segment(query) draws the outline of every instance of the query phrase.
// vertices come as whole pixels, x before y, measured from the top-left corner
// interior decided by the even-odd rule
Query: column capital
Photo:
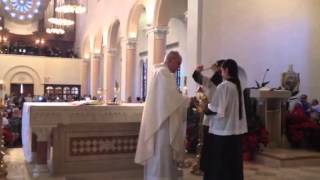
[[[32,132],[36,134],[38,143],[39,141],[43,142],[43,141],[47,142],[49,139],[51,131],[52,128],[48,127],[39,127],[35,128],[32,128]]]
[[[166,26],[160,26],[156,27],[150,27],[147,31],[148,36],[149,34],[153,33],[156,39],[164,39],[166,36],[168,32],[168,27]]]
[[[94,57],[91,59],[96,60],[97,60],[97,61],[101,59],[102,56],[103,58],[103,54],[101,53],[100,53],[94,52],[96,53],[92,53],[92,57]]]
[[[110,55],[116,55],[117,52],[117,48],[106,48],[106,52]]]
[[[127,49],[136,49],[137,39],[138,38],[128,38],[126,41]]]

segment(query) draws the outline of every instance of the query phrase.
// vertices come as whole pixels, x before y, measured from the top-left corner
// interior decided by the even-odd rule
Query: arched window
[[[63,99],[66,100],[67,100],[68,95],[70,95],[70,88],[68,87],[64,87],[63,90]]]
[[[55,88],[54,93],[57,95],[61,95],[62,93],[62,88],[58,86],[58,87]]]
[[[64,87],[63,90],[63,94],[70,94],[70,88],[68,87]]]
[[[48,86],[47,88],[46,86],[46,93],[49,95],[54,94],[54,88],[52,86]]]
[[[71,90],[71,94],[74,95],[78,96],[79,94],[79,88],[77,87],[72,87]]]
[[[80,92],[81,86],[79,85],[71,85],[53,84],[45,84],[44,86],[44,90],[47,94],[49,102],[50,101],[54,101],[68,100],[68,101],[70,100],[79,99],[80,97]]]

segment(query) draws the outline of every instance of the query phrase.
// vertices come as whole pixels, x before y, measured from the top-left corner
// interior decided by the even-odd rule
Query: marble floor
[[[311,167],[289,168],[273,168],[257,164],[251,163],[245,163],[245,171],[244,169],[245,176],[245,180],[320,180],[320,167]],[[31,178],[27,170],[26,164],[24,162],[24,158],[23,154],[22,149],[18,148],[16,149],[8,149],[8,155],[6,155],[5,159],[7,163],[7,167],[8,173],[7,178],[0,178],[2,180],[8,179],[9,180],[31,180],[35,179],[52,180],[80,180],[86,179],[81,176],[83,178],[77,178],[77,176],[66,178],[53,178],[49,177],[35,178]],[[183,180],[200,180],[203,179],[199,176],[192,175],[189,169],[184,169],[184,176]],[[95,175],[90,175],[90,180],[96,180],[101,178],[95,178]]]

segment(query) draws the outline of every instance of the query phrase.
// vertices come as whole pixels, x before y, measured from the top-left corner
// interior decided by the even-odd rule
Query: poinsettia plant
[[[288,140],[292,147],[297,148],[311,148],[313,149],[320,150],[320,125],[313,121],[311,119],[304,111],[304,110],[301,105],[297,104],[296,105],[292,111],[288,113],[288,114],[286,118],[286,133]]]
[[[244,98],[248,128],[248,133],[244,134],[243,137],[242,145],[243,151],[243,159],[246,160],[252,160],[257,152],[261,151],[263,146],[267,146],[269,142],[269,137],[268,139],[269,134],[266,129],[262,120],[259,116],[257,112],[257,100],[253,98],[250,98],[250,90],[248,87],[244,92]]]
[[[249,131],[248,133],[244,134],[242,141],[243,154],[244,160],[253,160],[256,153],[262,150],[262,147],[266,147],[269,142],[269,137],[268,139],[269,134],[265,128],[266,127],[261,127],[253,131]]]

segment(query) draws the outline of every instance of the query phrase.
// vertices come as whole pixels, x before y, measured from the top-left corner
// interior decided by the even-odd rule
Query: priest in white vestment
[[[187,112],[186,110],[189,102],[189,98],[185,97],[177,91],[175,73],[181,65],[182,59],[178,52],[172,51],[167,56],[164,63],[155,66],[154,72],[151,78],[145,105],[144,107],[140,129],[139,137],[135,159],[135,162],[144,166],[144,180],[175,180],[178,178],[177,169],[177,162],[183,160],[184,151],[185,129],[185,123]]]

